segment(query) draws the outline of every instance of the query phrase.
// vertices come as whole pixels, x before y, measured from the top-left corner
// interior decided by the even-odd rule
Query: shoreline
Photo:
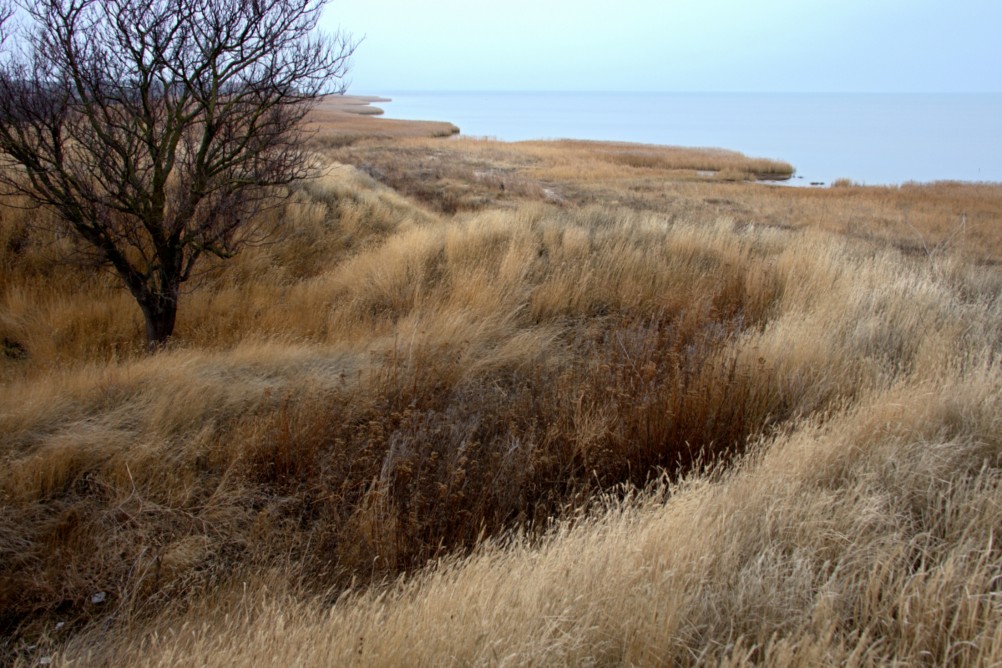
[[[541,143],[579,147],[584,146],[623,155],[624,164],[636,166],[652,165],[665,162],[680,163],[679,168],[709,174],[709,178],[726,180],[759,182],[765,184],[784,184],[795,178],[796,168],[783,160],[751,157],[737,151],[723,148],[689,147],[636,142],[564,138],[563,139],[516,141],[496,140],[512,144],[526,144]],[[482,140],[491,138],[463,134],[460,128],[451,122],[384,118],[384,109],[374,104],[392,102],[392,98],[378,95],[334,95],[323,98],[311,115],[317,130],[330,139],[364,136],[383,138],[402,137],[460,137],[471,140]],[[722,158],[743,163],[739,174],[731,165],[722,168],[716,165]]]
[[[394,98],[387,95],[370,94],[362,95],[346,94],[325,96],[313,112],[314,128],[334,142],[368,136],[378,138],[408,137],[485,139],[513,144],[546,142],[555,143],[587,143],[597,147],[621,147],[639,153],[650,150],[696,154],[718,152],[732,153],[747,161],[765,162],[774,165],[790,165],[790,171],[781,170],[749,171],[754,177],[738,179],[762,184],[810,190],[842,187],[893,188],[921,185],[956,184],[978,186],[1002,185],[1002,180],[950,178],[913,178],[898,180],[871,180],[841,174],[829,177],[806,174],[785,158],[761,158],[753,157],[742,151],[722,147],[692,146],[645,141],[567,138],[537,139],[509,139],[463,132],[455,123],[447,121],[386,118],[384,108],[375,105],[394,102]],[[727,175],[714,174],[705,176],[732,181]],[[471,95],[472,93],[442,93],[442,95]],[[437,95],[441,93],[407,93],[412,94]],[[584,95],[583,93],[553,95]],[[488,93],[494,95],[503,95],[506,93]]]
[[[373,105],[380,103],[392,102],[392,98],[372,95],[329,95],[322,98],[319,106],[334,109],[347,113],[368,116],[384,115],[384,109]]]
[[[373,121],[372,125],[366,127],[376,136],[382,137],[411,136],[427,136],[431,137],[460,136],[471,139],[485,138],[472,135],[464,135],[459,127],[449,121],[434,121],[388,118],[383,117],[386,110],[374,104],[392,102],[393,98],[380,95],[345,95],[325,95],[315,111],[331,116],[353,117]],[[769,171],[755,172],[752,181],[766,184],[807,186],[807,183],[793,183],[796,177],[796,168],[783,160],[751,157],[730,149],[719,147],[688,147],[639,142],[566,138],[552,139],[526,140],[531,143],[539,141],[585,143],[600,147],[609,147],[641,152],[647,150],[667,150],[685,152],[715,152],[733,154],[747,160],[779,166],[779,171]],[[707,170],[711,178],[715,178],[722,170]],[[351,127],[356,132],[361,129],[357,120]],[[781,167],[789,165],[790,169],[788,173]],[[522,143],[499,140],[508,143]]]
[[[977,184],[1002,183],[1002,139],[993,130],[1002,107],[1002,95],[891,96],[842,94],[813,95],[805,94],[682,93],[476,92],[398,91],[385,93],[395,103],[386,110],[391,117],[447,118],[462,128],[464,135],[493,137],[505,141],[566,138],[632,142],[645,145],[731,148],[749,156],[766,156],[796,165],[796,174],[787,184],[800,187],[827,186],[847,179],[857,184],[878,187],[898,187],[911,183],[959,182]],[[968,120],[962,128],[947,121],[959,114]],[[923,129],[941,128],[931,135]]]
[[[459,134],[460,129],[452,123],[441,121],[423,121],[383,118],[384,110],[374,104],[388,102],[391,98],[369,95],[327,95],[310,112],[306,121],[307,130],[316,132],[320,141],[337,144],[365,137],[387,138],[446,137]]]

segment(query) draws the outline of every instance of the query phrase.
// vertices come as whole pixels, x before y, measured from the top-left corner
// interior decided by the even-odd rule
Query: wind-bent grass
[[[954,183],[908,184],[898,187],[770,188],[743,180],[769,170],[750,159],[731,152],[595,142],[532,142],[509,144],[495,141],[461,138],[447,142],[413,139],[389,142],[367,141],[330,153],[335,159],[352,164],[437,211],[450,213],[516,206],[528,199],[566,206],[588,205],[654,212],[673,220],[710,223],[725,217],[740,225],[761,225],[791,229],[824,229],[883,245],[890,243],[907,253],[925,257],[942,257],[957,249],[974,261],[996,264],[1002,260],[1002,188],[997,184],[966,184]],[[641,168],[622,164],[635,156],[651,159]],[[718,173],[744,174],[741,180],[722,181]]]
[[[89,659],[99,665],[135,660],[150,665],[562,665],[651,665],[761,662],[768,665],[925,664],[990,665],[1000,660],[1002,624],[998,575],[1002,560],[995,533],[1000,525],[1000,396],[998,367],[980,365],[963,385],[901,384],[872,393],[862,403],[823,422],[808,420],[794,432],[768,442],[731,472],[716,471],[610,503],[595,513],[558,526],[541,542],[519,537],[483,547],[470,559],[442,561],[417,577],[375,591],[341,597],[334,605],[299,600],[278,588],[256,584],[250,595],[235,586],[225,598],[205,603],[193,616],[200,624],[167,618],[154,636],[130,637]],[[957,411],[965,413],[964,424],[948,427]],[[91,648],[84,639],[69,655]]]
[[[814,194],[699,181],[668,186],[688,201],[660,210],[660,195],[590,178],[533,185],[527,173],[547,158],[494,142],[432,144],[497,172],[507,185],[455,171],[456,186],[494,195],[473,209],[441,216],[442,207],[414,203],[352,168],[337,167],[272,212],[277,242],[253,248],[206,274],[182,301],[175,346],[151,358],[142,353],[141,322],[110,276],[59,262],[66,239],[32,231],[12,212],[1,229],[0,384],[0,625],[11,638],[3,659],[30,663],[43,655],[92,663],[561,664],[762,661],[768,663],[990,663],[1002,660],[998,566],[1002,307],[996,245],[969,249],[917,215],[909,225],[936,249],[913,253],[898,233],[836,235],[809,203],[888,214],[925,198],[932,213],[966,205],[969,231],[998,215],[991,187],[938,186],[887,194],[845,187]],[[395,146],[357,143],[354,158],[436,162],[416,139]],[[620,206],[596,204],[605,188],[616,191]],[[798,225],[762,224],[780,212]],[[560,188],[570,199],[554,203],[546,189]]]

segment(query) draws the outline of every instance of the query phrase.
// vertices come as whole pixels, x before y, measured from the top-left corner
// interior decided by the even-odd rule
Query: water
[[[752,156],[785,160],[796,167],[796,183],[825,182],[845,177],[865,184],[898,184],[908,181],[962,180],[1002,182],[1002,94],[759,94],[404,92],[386,94],[394,101],[380,105],[390,118],[450,121],[460,127],[463,135],[491,137],[507,141],[566,138],[623,141],[680,146],[729,148]]]

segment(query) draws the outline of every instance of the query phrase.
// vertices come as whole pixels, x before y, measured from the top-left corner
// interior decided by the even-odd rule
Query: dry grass
[[[1002,283],[990,230],[1000,211],[998,187],[954,185],[798,190],[681,176],[669,149],[640,160],[629,147],[582,143],[514,145],[472,140],[364,139],[330,153],[365,170],[339,165],[270,214],[277,237],[208,272],[182,301],[175,346],[150,358],[142,353],[142,325],[111,276],[64,262],[68,239],[28,228],[26,213],[5,210],[0,243],[0,435],[0,619],[3,659],[28,664],[46,656],[92,664],[645,664],[761,661],[767,663],[993,663],[1002,660],[997,532],[1000,526]],[[899,223],[864,232],[838,227],[855,216],[878,222],[906,212]],[[967,214],[962,234],[939,219],[957,208]],[[450,201],[437,190],[444,179],[463,191]]]
[[[716,149],[666,147],[604,142],[559,141],[503,143],[492,140],[460,137],[448,142],[429,142],[420,138],[390,142],[371,140],[356,142],[330,154],[334,159],[356,165],[382,182],[423,202],[442,213],[475,210],[527,200],[566,203],[570,199],[578,203],[617,203],[618,197],[595,197],[595,187],[608,188],[628,192],[635,191],[638,183],[673,181],[747,181],[759,178],[786,179],[792,172],[792,166],[780,162],[748,158],[738,153]]]
[[[135,636],[87,658],[97,666],[135,661],[150,665],[648,665],[761,664],[772,665],[994,665],[999,659],[1002,619],[998,575],[1002,560],[996,533],[1002,522],[998,393],[991,399],[969,386],[905,384],[878,391],[859,406],[768,442],[733,471],[698,474],[675,486],[657,486],[638,497],[610,500],[600,511],[559,524],[541,542],[518,536],[482,547],[470,559],[441,561],[418,576],[374,591],[343,596],[333,605],[298,599],[274,585],[231,586],[226,596],[204,604],[186,619],[164,618],[153,635]],[[998,371],[980,367],[974,385],[999,387]],[[69,649],[70,656],[84,656],[96,639],[92,634]],[[965,412],[965,425],[944,429],[957,409]]]
[[[451,213],[517,206],[526,200],[575,207],[596,205],[654,212],[673,220],[710,223],[725,217],[740,225],[821,229],[869,241],[879,249],[890,243],[906,253],[928,258],[958,251],[982,265],[1002,263],[1002,186],[996,184],[931,183],[886,187],[862,187],[842,183],[832,188],[769,188],[748,179],[784,173],[788,166],[749,158],[727,151],[591,142],[529,142],[509,144],[490,140],[459,138],[446,142],[414,138],[400,141],[366,140],[329,153],[333,159],[354,165],[380,181],[416,199],[433,211]]]
[[[738,176],[742,179],[788,179],[794,172],[794,167],[787,163],[774,160],[747,157],[737,152],[710,148],[689,148],[641,145],[625,143],[570,140],[562,140],[550,142],[523,142],[518,147],[546,159],[557,173],[580,173],[582,166],[594,161],[641,172],[676,172],[682,174],[727,172]]]

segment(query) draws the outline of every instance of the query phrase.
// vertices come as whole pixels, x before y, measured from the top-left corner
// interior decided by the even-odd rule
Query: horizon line
[[[905,90],[894,91],[840,90],[630,90],[604,89],[509,89],[505,88],[493,89],[471,88],[397,88],[389,87],[385,89],[364,88],[358,91],[348,90],[345,95],[382,95],[394,93],[412,94],[602,94],[643,95],[831,95],[1002,95],[1002,90],[992,91],[983,90],[951,91]]]

